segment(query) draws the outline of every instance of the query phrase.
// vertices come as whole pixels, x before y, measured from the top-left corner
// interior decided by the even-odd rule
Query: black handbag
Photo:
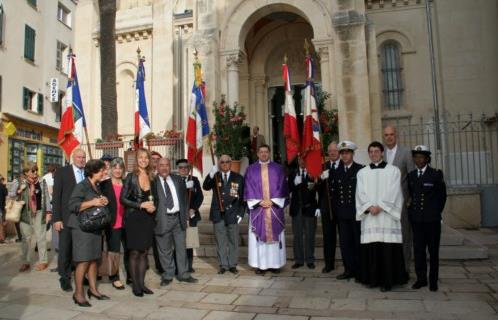
[[[111,216],[109,210],[106,205],[102,207],[92,207],[85,210],[79,213],[78,216],[79,225],[82,231],[87,232],[94,232],[99,231],[105,228],[110,224],[111,220]]]

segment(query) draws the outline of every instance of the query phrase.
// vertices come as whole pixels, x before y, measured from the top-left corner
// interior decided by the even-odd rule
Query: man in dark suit
[[[299,168],[290,174],[288,181],[291,194],[290,209],[290,215],[292,219],[294,262],[292,269],[296,269],[304,265],[305,260],[309,269],[315,269],[315,258],[314,254],[315,244],[315,238],[317,219],[320,215],[320,209],[318,208],[317,195],[318,184],[307,174],[304,161],[300,156],[298,162]]]
[[[329,160],[324,165],[324,170],[321,175],[320,197],[319,197],[322,221],[323,242],[325,266],[322,270],[322,273],[328,273],[335,269],[335,256],[337,241],[337,220],[333,211],[333,206],[335,199],[331,197],[330,188],[332,176],[335,171],[339,167],[340,163],[339,153],[335,142],[331,142],[328,147],[328,152]],[[327,191],[327,184],[328,183],[329,188]]]
[[[205,179],[203,185],[203,189],[207,191],[213,190],[212,200],[210,212],[210,221],[212,221],[215,234],[218,260],[220,267],[218,274],[224,274],[227,270],[234,274],[238,273],[237,267],[238,262],[239,238],[239,229],[238,225],[243,217],[245,208],[243,198],[244,179],[241,175],[230,170],[231,166],[231,158],[227,155],[222,155],[219,159],[218,166],[214,165],[211,171]]]
[[[395,127],[391,126],[386,126],[383,131],[383,138],[385,147],[384,160],[389,164],[396,166],[400,170],[401,176],[401,184],[403,196],[404,199],[408,199],[408,188],[407,179],[408,173],[415,169],[415,167],[409,148],[402,146],[397,143],[397,132]],[[403,206],[401,218],[403,245],[403,252],[405,263],[405,267],[408,274],[409,274],[412,249],[412,235],[411,226],[408,217],[408,213],[405,200]]]
[[[55,172],[52,200],[53,224],[55,231],[59,232],[58,270],[61,289],[68,292],[73,290],[71,285],[72,249],[72,242],[71,229],[66,227],[69,218],[71,213],[67,206],[75,185],[84,180],[84,169],[86,162],[86,155],[84,150],[80,149],[74,149],[72,156],[72,164],[61,168]]]
[[[339,280],[349,279],[355,277],[359,271],[359,266],[361,226],[361,222],[356,220],[356,204],[355,200],[356,186],[357,181],[356,176],[358,171],[364,167],[354,161],[354,151],[358,148],[352,141],[341,141],[338,146],[341,159],[341,163],[336,171],[332,174],[331,195],[335,200],[333,209],[337,218],[339,234],[340,249],[344,267],[344,272],[336,277]]]
[[[176,162],[179,174],[186,183],[187,191],[187,197],[190,201],[189,206],[189,227],[197,227],[197,223],[201,220],[199,209],[204,199],[200,183],[197,177],[190,175],[190,167],[187,159],[181,159]],[[196,272],[193,268],[193,248],[187,248],[186,252],[187,256],[188,264],[188,271],[191,273]],[[175,262],[176,265],[176,259]]]
[[[442,212],[444,208],[447,196],[445,183],[442,171],[429,167],[431,153],[428,147],[423,145],[418,145],[412,151],[416,169],[410,172],[408,176],[409,202],[408,209],[408,213],[413,232],[413,239],[415,262],[415,268],[417,279],[411,288],[418,289],[427,285],[427,269],[426,250],[428,249],[430,257],[429,287],[431,291],[438,291],[439,250],[441,231]]]
[[[188,271],[188,264],[186,254],[186,231],[188,218],[187,191],[185,182],[180,176],[176,175],[170,174],[171,168],[170,160],[166,158],[160,158],[157,165],[158,175],[155,179],[156,195],[154,200],[157,210],[155,216],[157,224],[154,231],[161,265],[164,270],[161,276],[161,287],[170,284],[175,274],[175,266],[173,256],[173,247],[175,250],[175,254],[178,268],[177,275],[177,279],[182,282],[195,283],[199,281],[192,277]]]

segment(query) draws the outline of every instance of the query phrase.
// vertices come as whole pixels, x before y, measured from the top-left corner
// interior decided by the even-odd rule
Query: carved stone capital
[[[243,57],[242,52],[238,51],[240,52],[230,54],[226,56],[226,60],[227,66],[229,69],[238,69],[238,68],[242,62]]]
[[[364,25],[366,20],[365,14],[359,12],[355,10],[350,10],[346,11],[342,11],[336,12],[332,18],[332,22],[333,26],[337,29],[343,28],[347,28]]]

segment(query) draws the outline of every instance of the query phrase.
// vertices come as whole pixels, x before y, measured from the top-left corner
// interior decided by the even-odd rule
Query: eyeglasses
[[[229,160],[225,161],[220,161],[220,164],[227,164],[232,162]]]
[[[31,169],[30,172],[33,173],[37,173],[38,171],[38,169]]]
[[[178,166],[178,169],[189,169],[189,166]]]

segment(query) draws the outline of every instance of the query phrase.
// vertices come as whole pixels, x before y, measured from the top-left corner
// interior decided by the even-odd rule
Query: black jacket
[[[97,184],[96,189],[93,188],[91,183],[89,179],[85,177],[85,179],[75,186],[75,187],[67,204],[67,208],[69,209],[70,213],[67,224],[70,227],[74,228],[78,227],[79,223],[77,219],[77,215],[79,214],[81,205],[84,202],[91,200],[98,197],[102,194],[100,189]]]
[[[55,222],[61,221],[66,225],[71,213],[68,206],[71,195],[76,185],[76,180],[73,169],[73,165],[68,165],[56,170],[54,177],[54,182],[52,198],[52,209],[53,217],[52,221]]]
[[[102,192],[102,193],[108,200],[108,204],[107,206],[111,215],[111,221],[110,225],[111,227],[115,224],[117,213],[117,206],[116,197],[113,186],[112,181],[112,179],[106,179],[106,180],[100,183],[100,188]]]
[[[230,171],[228,183],[224,184],[221,172],[217,172],[216,174],[219,180],[219,188],[224,209],[224,214],[220,210],[218,200],[217,189],[215,185],[215,177],[211,178],[208,174],[203,183],[203,189],[207,191],[213,190],[212,200],[210,212],[210,221],[216,223],[224,219],[225,224],[237,224],[237,215],[243,218],[245,207],[243,199],[244,191],[244,180],[242,176],[236,172]]]
[[[319,177],[319,203],[322,217],[329,216],[329,218],[332,213],[332,220],[337,218],[334,211],[335,200],[330,191],[331,186],[334,172],[336,171],[338,167],[332,170],[330,161],[327,161],[322,167],[323,170],[329,170],[329,176],[328,181],[322,180]],[[329,209],[329,203],[331,204],[332,210]],[[339,166],[341,165],[342,161],[340,161]],[[327,191],[327,184],[329,189]]]
[[[409,219],[413,222],[432,222],[441,221],[442,217],[442,212],[445,205],[447,196],[446,187],[442,171],[427,166],[426,170],[420,178],[418,176],[418,169],[411,171],[408,175],[408,185],[410,200],[409,198],[408,207]]]
[[[120,201],[123,206],[125,206],[125,214],[123,218],[125,223],[127,213],[136,210],[140,210],[140,206],[142,201],[142,190],[141,190],[137,175],[133,173],[128,174],[123,183],[123,187],[120,198]],[[155,179],[150,182],[151,193],[154,199],[155,204],[157,200],[157,194],[155,186]]]
[[[6,199],[8,195],[8,191],[6,187],[3,183],[0,183],[0,212],[3,213],[5,212]]]
[[[291,194],[290,207],[290,216],[295,216],[301,211],[304,216],[313,217],[315,216],[316,209],[318,208],[317,193],[318,185],[307,173],[300,185],[295,186],[294,181],[295,177],[300,174],[300,170],[298,169],[289,175],[288,183]]]
[[[338,168],[333,173],[329,183],[331,197],[334,199],[333,208],[334,213],[337,218],[343,220],[356,220],[356,206],[355,199],[356,185],[357,181],[356,176],[359,170],[364,167],[354,161],[346,173],[344,165],[342,161]]]
[[[189,209],[194,209],[195,211],[195,216],[191,218],[189,216],[189,226],[192,227],[196,227],[198,222],[201,220],[201,216],[199,210],[200,206],[201,206],[204,199],[203,193],[198,178],[193,176],[189,176],[189,180],[190,179],[193,181],[194,185],[191,192],[190,200]],[[187,189],[187,198],[189,193],[189,189]],[[186,180],[185,177],[180,177],[184,180]]]

